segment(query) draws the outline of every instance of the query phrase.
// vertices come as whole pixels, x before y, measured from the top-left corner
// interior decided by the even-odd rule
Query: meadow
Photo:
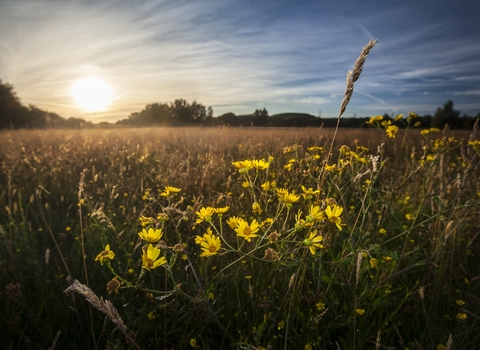
[[[391,129],[395,123],[414,124],[415,114],[396,118],[393,125],[374,116],[368,129],[354,129],[290,128],[170,128],[87,130],[18,130],[0,132],[0,304],[1,326],[0,347],[6,349],[370,349],[471,349],[480,348],[480,248],[479,237],[480,189],[480,142],[478,133],[445,130]]]

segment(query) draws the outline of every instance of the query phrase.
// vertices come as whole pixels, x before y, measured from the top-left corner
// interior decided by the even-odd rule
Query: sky
[[[0,78],[2,82],[11,84],[24,105],[32,105],[67,118],[73,117],[95,122],[113,122],[123,119],[152,103],[169,103],[179,98],[213,107],[215,117],[230,111],[238,115],[251,113],[256,109],[266,108],[270,115],[287,112],[309,113],[324,118],[336,118],[345,88],[345,78],[363,47],[371,39],[379,39],[367,59],[344,117],[357,117],[415,112],[421,115],[431,114],[449,100],[455,101],[455,109],[472,116],[480,112],[480,1],[476,0],[365,0],[269,1],[247,0],[158,0],[0,0]],[[80,79],[98,78],[110,87],[113,101],[103,110],[91,111],[80,108],[72,94],[72,88]]]

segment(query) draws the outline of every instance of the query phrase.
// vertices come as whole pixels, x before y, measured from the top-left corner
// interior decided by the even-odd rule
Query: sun
[[[71,92],[78,107],[89,112],[97,112],[105,110],[112,101],[112,91],[110,87],[100,79],[91,77],[79,80],[72,88]]]

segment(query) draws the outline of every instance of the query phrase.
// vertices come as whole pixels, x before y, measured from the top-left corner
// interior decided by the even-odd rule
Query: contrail
[[[379,98],[373,96],[367,93],[362,92],[357,90],[354,92],[368,97],[379,102],[384,105],[394,109],[395,109],[396,111],[397,107],[391,105]]]
[[[355,21],[356,25],[361,28],[366,35],[367,39],[371,39],[375,37],[367,28],[362,25],[357,21]]]
[[[206,40],[215,44],[217,44],[233,50],[246,54],[250,56],[258,56],[260,55],[244,50],[239,48],[231,45],[229,45],[219,41],[210,39],[207,38]]]

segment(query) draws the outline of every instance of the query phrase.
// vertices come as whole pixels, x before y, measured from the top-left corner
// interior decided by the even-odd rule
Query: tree
[[[213,115],[214,113],[213,109],[210,105],[207,109],[207,118],[213,118]]]
[[[131,114],[129,118],[132,124],[151,125],[168,125],[172,118],[172,112],[170,108],[167,104],[161,104],[155,103],[153,104],[146,105],[144,109],[140,112],[136,112]]]
[[[252,122],[254,126],[267,126],[268,124],[268,119],[269,117],[268,112],[264,107],[262,110],[256,109],[253,114],[252,117]]]
[[[3,83],[0,79],[0,129],[5,128],[13,128],[21,125],[18,124],[23,124],[23,118],[26,108],[22,106],[19,99],[13,89],[13,86],[7,83]]]
[[[460,115],[460,111],[453,110],[454,103],[450,100],[444,104],[443,108],[439,107],[436,111],[432,121],[432,126],[438,128],[444,128],[446,124],[453,128],[458,127],[458,119]]]
[[[173,119],[181,123],[203,122],[207,116],[207,112],[205,106],[194,101],[191,105],[186,100],[182,99],[177,99],[172,103],[171,102],[170,107],[172,114]]]

